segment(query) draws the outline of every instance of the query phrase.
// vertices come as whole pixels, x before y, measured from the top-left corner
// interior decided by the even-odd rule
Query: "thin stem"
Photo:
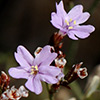
[[[48,92],[49,98],[51,100],[52,100],[53,94],[52,95],[49,91],[49,86],[46,82],[46,87]]]
[[[74,93],[78,99],[79,100],[83,100],[83,94],[79,85],[77,82],[77,81],[74,82],[70,84],[70,85]]]

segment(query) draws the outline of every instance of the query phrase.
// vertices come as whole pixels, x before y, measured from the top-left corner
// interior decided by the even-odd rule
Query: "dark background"
[[[50,16],[52,11],[56,11],[55,6],[55,1],[58,2],[61,0],[0,0],[0,70],[3,70],[7,72],[7,69],[8,71],[9,67],[15,66],[17,65],[14,58],[13,53],[15,52],[18,45],[23,45],[33,54],[35,49],[39,46],[43,47],[44,46],[48,43],[50,37],[54,32],[59,31],[51,25],[50,20],[51,19]],[[95,32],[91,33],[91,35],[87,38],[83,40],[75,41],[74,41],[70,39],[66,36],[63,41],[64,43],[63,50],[66,55],[66,58],[68,62],[71,66],[72,65],[81,61],[85,62],[84,63],[84,67],[85,65],[88,69],[89,74],[91,74],[93,71],[96,65],[100,64],[100,1],[96,6],[92,13],[90,19],[84,24],[90,24],[94,25],[96,29]],[[89,10],[94,3],[95,0],[64,0],[64,4],[66,11],[69,11],[69,2],[72,1],[73,1],[75,5],[80,4],[82,4],[84,7],[84,11],[89,11]],[[70,56],[73,58],[69,58],[69,51],[72,52],[74,50],[70,51],[70,47],[73,42],[76,49],[77,46],[76,53],[73,55],[76,57]],[[13,80],[11,84],[13,85],[17,82],[15,81],[19,82],[15,85],[17,85],[21,82],[19,80],[15,80],[11,79]],[[86,81],[87,80],[82,80],[84,81],[80,82],[81,83],[83,82],[82,87],[82,89],[84,85]],[[38,98],[39,97],[34,95],[34,99],[38,99]],[[29,99],[29,100],[33,100],[33,99]],[[47,92],[42,92],[45,93]]]

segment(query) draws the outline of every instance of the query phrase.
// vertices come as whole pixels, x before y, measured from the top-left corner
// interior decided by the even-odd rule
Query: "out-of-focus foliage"
[[[92,79],[90,84],[87,90],[85,100],[99,100],[100,98],[100,77],[98,76],[94,76],[93,79]]]

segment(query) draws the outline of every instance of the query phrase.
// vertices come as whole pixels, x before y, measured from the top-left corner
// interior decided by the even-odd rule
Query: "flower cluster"
[[[27,79],[27,81],[25,85],[29,90],[36,93],[36,94],[40,94],[42,92],[42,88],[41,81],[43,81],[50,84],[54,84],[58,82],[59,81],[56,77],[61,73],[62,73],[60,69],[54,66],[52,66],[50,65],[55,58],[57,57],[57,53],[51,52],[51,46],[48,45],[43,48],[42,49],[40,52],[36,54],[35,58],[28,52],[26,48],[22,46],[18,46],[17,50],[17,54],[15,51],[15,55],[16,61],[21,65],[18,67],[14,68],[10,68],[9,71],[10,76],[14,77],[12,78],[18,78],[16,79],[22,78]]]
[[[0,100],[18,100],[22,97],[28,97],[28,91],[23,87],[25,86],[20,86],[19,90],[18,88],[17,90],[14,85],[13,87],[12,85],[11,89],[7,89],[6,91],[2,93]]]
[[[55,13],[56,12],[52,12],[51,17],[51,21],[52,25],[61,31],[60,33],[63,33],[61,34],[66,35],[66,33],[69,37],[70,38],[74,40],[78,40],[78,37],[82,39],[87,38],[90,34],[90,33],[94,31],[96,29],[91,25],[79,25],[87,21],[90,16],[91,15],[87,12],[84,12],[83,14],[83,6],[81,5],[77,5],[71,9],[67,14],[65,10],[64,11],[63,1],[61,0],[61,1],[58,5],[56,2],[56,8],[57,12]]]
[[[23,87],[25,86],[20,86],[20,88],[18,89],[15,88],[15,86],[12,86],[10,89],[9,85],[10,79],[8,75],[4,72],[2,70],[0,78],[0,100],[18,100],[22,97],[28,97],[28,91]]]

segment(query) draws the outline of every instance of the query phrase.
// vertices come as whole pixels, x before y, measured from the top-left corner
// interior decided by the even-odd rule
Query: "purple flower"
[[[15,51],[15,58],[17,62],[18,62],[20,66],[19,66],[15,68],[11,68],[9,69],[9,73],[13,78],[20,79],[20,78],[27,79],[27,81],[25,85],[29,90],[36,93],[36,94],[40,94],[42,92],[42,88],[41,81],[42,81],[46,82],[50,84],[54,84],[58,82],[59,80],[55,77],[58,76],[61,72],[62,71],[58,68],[54,66],[50,66],[50,65],[52,62],[57,56],[57,54],[55,53],[51,53],[51,47],[48,45],[46,46],[37,54],[35,58],[33,58],[33,56],[28,52],[26,48],[22,46],[18,46],[17,50],[17,54]]]
[[[78,37],[82,39],[87,38],[90,34],[90,33],[94,31],[96,29],[91,25],[80,25],[82,26],[78,25],[81,24],[87,21],[90,16],[91,15],[87,12],[84,12],[83,14],[83,6],[81,5],[77,5],[71,9],[67,14],[65,11],[63,5],[63,1],[61,1],[58,5],[56,2],[56,8],[57,12],[55,13],[56,12],[52,12],[51,17],[51,22],[53,26],[59,29],[60,29],[60,31],[64,34],[62,35],[66,35],[66,33],[69,37],[70,38],[74,40],[78,40],[77,36]]]

